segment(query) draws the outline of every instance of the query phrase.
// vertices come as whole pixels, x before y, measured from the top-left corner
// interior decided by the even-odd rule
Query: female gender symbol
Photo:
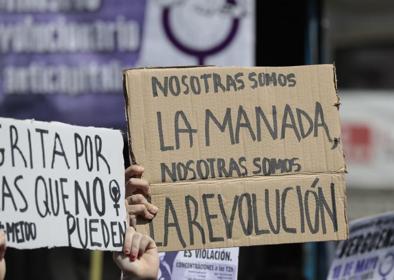
[[[239,26],[239,22],[240,22],[239,18],[233,18],[230,30],[225,38],[219,43],[215,46],[204,50],[198,49],[194,49],[184,44],[178,40],[172,30],[170,22],[170,14],[171,12],[169,7],[163,8],[162,18],[163,22],[164,30],[167,36],[173,45],[181,51],[189,55],[196,56],[198,60],[198,65],[203,65],[206,57],[213,54],[217,53],[224,49],[234,38],[237,32]],[[236,0],[226,0],[227,3],[231,5],[236,5]]]
[[[114,203],[114,205],[113,205],[116,211],[116,215],[119,216],[119,210],[120,206],[119,202],[121,194],[119,185],[117,181],[116,180],[112,180],[109,185],[109,188],[110,196]]]

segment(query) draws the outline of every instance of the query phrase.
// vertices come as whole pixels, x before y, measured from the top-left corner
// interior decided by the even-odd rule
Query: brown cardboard
[[[301,175],[288,175],[285,181],[281,176],[259,177],[252,177],[248,179],[241,178],[218,181],[206,181],[172,184],[167,183],[158,185],[154,187],[153,203],[160,206],[160,211],[150,226],[141,226],[140,230],[153,236],[159,248],[170,251],[184,249],[189,249],[254,245],[343,239],[347,237],[345,213],[345,191],[344,178],[342,174],[322,174],[317,176]]]
[[[144,177],[152,184],[152,200],[161,210],[151,225],[141,224],[138,229],[153,234],[161,250],[171,250],[282,243],[344,239],[347,235],[345,184],[343,175],[346,171],[340,137],[339,102],[336,92],[335,72],[332,65],[317,65],[279,68],[265,67],[241,68],[199,67],[177,68],[135,69],[124,71],[124,80],[132,160],[145,167]],[[275,218],[278,214],[281,229],[276,233],[275,227],[260,231],[255,227],[261,217],[266,217],[267,209]],[[233,234],[228,237],[221,213],[226,209],[230,223],[233,216]],[[239,218],[249,214],[254,217],[244,220]],[[190,231],[194,231],[195,239],[191,240]],[[310,215],[302,214],[307,207]],[[195,207],[199,207],[199,214],[194,212]],[[205,243],[200,235],[204,231]],[[219,196],[224,206],[220,208]],[[272,205],[272,209],[265,208],[267,204]]]

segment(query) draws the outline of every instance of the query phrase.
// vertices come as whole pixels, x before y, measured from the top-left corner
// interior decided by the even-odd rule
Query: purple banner
[[[82,0],[36,0],[32,1],[12,0],[0,0],[0,116],[18,118],[32,118],[49,121],[61,121],[73,124],[103,126],[121,128],[125,127],[124,106],[122,87],[122,70],[135,65],[141,46],[146,0]]]
[[[126,127],[122,85],[122,69],[138,66],[164,66],[201,64],[222,65],[254,65],[254,9],[252,0],[201,1],[187,0],[36,0],[0,0],[0,116],[23,119],[30,118],[47,121],[60,121],[72,124],[102,126],[122,129]]]

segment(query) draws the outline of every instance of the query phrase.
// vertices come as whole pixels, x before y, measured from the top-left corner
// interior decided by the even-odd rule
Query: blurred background
[[[349,220],[394,210],[394,1],[390,0],[260,0],[62,0],[0,0],[0,117],[31,118],[47,121],[60,121],[72,124],[102,126],[126,130],[121,75],[122,68],[167,65],[190,65],[201,64],[259,66],[286,66],[335,62],[342,105],[341,110],[344,146],[349,173],[347,177]],[[334,242],[240,248],[238,279],[325,279],[335,251]],[[7,250],[7,279],[118,279],[120,274],[112,261],[111,255],[66,248],[22,251]]]

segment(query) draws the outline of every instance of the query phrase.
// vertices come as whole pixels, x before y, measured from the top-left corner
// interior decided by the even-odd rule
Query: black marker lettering
[[[16,211],[17,211],[17,207],[15,201],[15,200],[9,186],[5,176],[2,176],[2,211],[4,211],[5,207],[5,198],[8,197],[11,201],[15,210]]]
[[[326,211],[333,225],[334,231],[335,232],[339,231],[338,230],[338,226],[336,206],[335,191],[335,187],[334,183],[330,183],[331,199],[331,208],[330,206],[326,200],[322,189],[320,186],[318,189],[319,202],[322,221],[322,225],[323,233],[326,233],[325,214],[324,216],[325,211]]]
[[[93,219],[89,220],[89,232],[90,246],[93,247],[100,247],[103,245],[99,242],[97,242],[93,240],[93,234],[94,232],[98,232],[98,226],[99,220],[97,219]]]
[[[232,123],[231,114],[231,108],[226,108],[226,113],[224,117],[223,122],[221,123],[217,120],[214,114],[208,109],[206,109],[205,120],[205,132],[206,146],[210,146],[210,118],[222,133],[224,133],[227,127],[229,131],[231,144],[236,144],[235,137]]]
[[[85,187],[85,193],[82,189],[78,181],[76,179],[74,183],[75,195],[75,211],[76,215],[79,215],[80,211],[80,200],[82,199],[83,204],[86,211],[89,216],[93,215],[92,214],[91,209],[91,200],[90,195],[89,184],[90,183],[86,182]]]
[[[88,171],[92,171],[93,169],[93,144],[91,139],[90,136],[86,136],[85,139],[84,145],[85,155],[85,161]]]
[[[52,185],[52,181],[53,180],[49,179],[49,191],[50,201],[52,213],[54,216],[58,216],[60,208],[60,204],[59,187],[59,181],[55,180],[54,186]],[[56,194],[54,194],[54,189],[56,190]],[[56,197],[56,202],[54,201],[54,197]]]
[[[263,119],[264,123],[268,130],[273,140],[276,140],[278,136],[277,119],[277,114],[276,107],[274,104],[272,107],[272,126],[269,122],[263,110],[262,110],[260,106],[256,106],[255,108],[256,118],[256,132],[257,136],[256,137],[259,142],[262,140],[261,131],[261,119]]]
[[[306,138],[307,137],[312,133],[313,127],[313,121],[309,115],[304,111],[298,108],[296,110],[297,118],[298,120],[300,133],[302,138]],[[303,119],[307,121],[308,128],[307,131],[305,131]]]
[[[293,113],[291,109],[290,105],[286,104],[283,117],[282,124],[281,139],[283,139],[285,138],[286,128],[290,128],[293,129],[295,135],[298,141],[302,140],[298,131]],[[290,118],[290,123],[287,122],[287,119]]]
[[[49,131],[48,130],[36,128],[35,131],[40,134],[40,140],[41,146],[42,158],[43,168],[46,168],[46,163],[45,148],[44,135],[49,133]]]
[[[214,198],[214,194],[203,194],[202,197],[204,207],[204,211],[208,227],[209,238],[209,242],[217,242],[224,241],[224,238],[222,237],[215,237],[213,234],[213,230],[211,220],[216,219],[217,219],[218,215],[216,214],[210,214],[208,204],[208,199]]]
[[[55,155],[62,156],[65,162],[68,169],[70,169],[70,167],[65,153],[61,139],[58,133],[55,133],[54,148],[53,146],[52,159],[51,168],[54,169]],[[59,145],[60,146],[60,150],[57,150],[57,146]]]
[[[172,202],[170,198],[166,197],[165,202],[164,223],[164,235],[163,246],[167,246],[168,242],[169,230],[170,227],[174,227],[177,233],[178,239],[184,249],[186,247],[186,243],[183,238],[180,226],[178,220],[176,212]],[[169,220],[170,212],[172,217],[173,222],[169,222]]]
[[[14,181],[14,185],[16,189],[21,197],[24,203],[24,207],[19,209],[19,210],[21,213],[25,212],[28,208],[28,203],[25,196],[21,190],[18,184],[19,181],[23,179],[23,177],[24,176],[20,175],[16,177]],[[4,209],[4,190],[3,192],[3,211]],[[5,177],[4,178],[5,180]]]
[[[160,150],[163,151],[174,150],[174,147],[172,146],[166,146],[164,143],[163,128],[162,123],[161,112],[157,112],[157,117],[158,131],[160,143]]]
[[[68,214],[70,213],[67,209],[66,205],[66,201],[69,197],[66,193],[65,195],[64,188],[64,183],[67,183],[68,181],[68,179],[66,178],[60,178],[60,186],[61,190],[62,202],[64,214]]]
[[[105,214],[106,210],[105,198],[104,189],[103,183],[99,177],[96,177],[93,182],[93,200],[95,209],[97,214],[99,214],[99,216],[103,216]],[[100,204],[98,201],[100,197]],[[101,207],[100,205],[101,203]]]
[[[314,131],[314,137],[318,137],[318,128],[321,127],[323,128],[329,141],[332,142],[332,138],[331,138],[329,130],[324,118],[324,113],[321,104],[318,102],[316,102],[315,109]]]
[[[300,210],[300,223],[301,233],[305,233],[305,219],[304,206],[302,197],[302,193],[301,188],[300,186],[296,186],[297,195],[299,208]]]
[[[175,125],[174,123],[175,131],[175,145],[177,150],[180,149],[180,134],[183,133],[188,134],[189,138],[189,147],[193,147],[193,134],[197,133],[197,129],[193,129],[188,120],[184,112],[182,111],[177,111],[175,114],[175,119],[174,117]],[[185,128],[180,128],[180,119],[184,120],[182,121],[185,126]]]
[[[38,213],[40,217],[44,218],[48,215],[50,215],[50,212],[48,202],[48,196],[47,185],[45,180],[42,176],[38,176],[36,179],[35,186],[35,201],[37,213]],[[39,200],[38,202],[39,196],[39,186],[42,186],[41,190],[42,189],[44,193],[44,198],[42,202],[44,207],[44,212],[39,206]],[[38,183],[41,182],[41,184]]]
[[[109,164],[107,160],[103,154],[102,153],[102,140],[100,136],[99,135],[95,135],[95,148],[96,160],[97,170],[99,173],[100,169],[100,159],[104,162],[108,170],[108,174],[111,174],[111,169]]]
[[[190,79],[190,84],[193,94],[198,95],[201,93],[201,87],[200,83],[199,78],[195,76],[191,76]]]
[[[235,74],[234,77],[236,81],[238,86],[237,86],[236,90],[243,90],[245,87],[245,83],[243,79],[242,78],[244,74],[241,72],[239,72]]]
[[[254,72],[250,72],[248,75],[249,82],[250,80],[252,83],[250,87],[253,89],[257,88],[258,86],[258,82],[256,78],[257,74]]]
[[[211,74],[213,75],[213,81],[214,91],[216,94],[219,90],[219,87],[222,92],[225,92],[225,87],[221,82],[221,78],[220,74],[215,73]]]
[[[105,248],[107,248],[109,244],[110,240],[110,235],[108,227],[104,221],[105,220],[101,220],[101,229],[103,236],[103,244]]]
[[[189,94],[189,86],[187,82],[186,81],[188,77],[187,75],[182,75],[181,80],[182,85],[186,88],[185,89],[183,92],[185,95]]]
[[[253,192],[252,197],[253,212],[254,226],[255,234],[258,235],[265,234],[269,234],[269,230],[261,228],[260,230],[259,225],[258,213],[260,213],[257,208],[257,200],[255,192],[254,194]]]
[[[276,190],[275,193],[276,194],[275,205],[276,221],[276,228],[274,224],[273,225],[273,220],[271,216],[270,205],[269,190],[266,189],[265,192],[265,206],[266,216],[272,233],[277,234],[280,232],[280,195],[279,190]]]
[[[242,193],[239,199],[239,218],[243,232],[246,236],[248,236],[252,234],[253,230],[253,218],[251,198],[249,193]],[[247,212],[247,226],[245,223],[245,218],[243,214],[244,205],[246,206]],[[246,205],[242,202],[246,199]]]
[[[194,245],[194,233],[193,226],[197,228],[201,234],[202,244],[206,243],[204,230],[200,223],[195,220],[198,218],[198,203],[192,196],[188,195],[185,198],[185,202],[187,213],[188,224],[190,239],[190,245]],[[194,208],[193,215],[192,216],[191,208],[191,204],[193,204],[193,210]]]
[[[237,91],[237,85],[235,79],[230,75],[226,75],[226,91],[232,91],[230,90]]]
[[[33,169],[33,160],[32,145],[31,135],[31,131],[29,129],[27,130],[28,134],[28,140],[29,152],[30,168]]]
[[[82,249],[86,249],[88,244],[88,227],[87,220],[85,217],[84,222],[84,229],[80,228],[80,219],[78,218],[76,218],[77,231],[78,237],[80,244],[82,247]],[[82,238],[81,233],[85,233],[84,240],[82,240]]]
[[[306,219],[308,227],[311,233],[314,234],[318,233],[319,229],[319,201],[318,194],[313,190],[308,190],[305,192],[304,201],[304,206],[306,215]],[[314,207],[315,211],[314,216],[314,223],[312,223],[310,208],[310,196],[311,194],[314,199]],[[315,181],[312,185],[313,188],[315,183]]]
[[[279,85],[283,87],[287,85],[287,79],[286,75],[280,73],[278,76],[278,81]]]
[[[291,228],[287,226],[286,219],[286,208],[285,210],[286,203],[287,193],[293,189],[292,187],[288,187],[283,190],[281,198],[281,216],[283,228],[284,231],[290,233],[296,233],[296,228]]]
[[[153,97],[157,97],[158,95],[158,87],[162,93],[163,93],[166,98],[168,94],[168,77],[164,77],[164,84],[163,86],[157,78],[158,77],[152,77],[151,81],[152,83],[152,91]]]
[[[179,79],[178,78],[177,76],[171,76],[169,79],[169,89],[172,95],[177,96],[179,96],[180,92],[181,92]]]
[[[71,247],[72,245],[71,239],[71,235],[72,235],[76,228],[75,222],[75,218],[72,215],[68,214],[67,217],[66,222],[67,220],[67,224],[68,242],[68,246]]]
[[[296,81],[295,74],[293,73],[291,73],[287,75],[287,79],[289,84],[287,85],[290,87],[294,87],[296,85]]]
[[[240,107],[239,105],[237,120],[235,135],[235,141],[236,143],[240,143],[240,129],[243,128],[247,128],[251,137],[252,141],[256,141],[256,137],[252,128],[248,117],[246,112],[241,105]]]
[[[212,77],[212,75],[210,74],[204,74],[200,76],[201,80],[202,78],[204,82],[204,85],[205,93],[208,93],[209,91],[209,84],[208,79]]]
[[[11,150],[12,166],[15,167],[15,150],[18,152],[23,161],[25,167],[27,168],[27,163],[25,157],[22,152],[20,148],[18,146],[18,132],[17,128],[13,125],[10,125],[10,136]]]
[[[76,169],[79,169],[79,158],[82,157],[83,153],[83,142],[82,138],[78,133],[74,133],[74,141],[75,151],[76,165]]]
[[[225,225],[226,231],[226,238],[231,240],[232,236],[234,219],[236,211],[238,204],[239,196],[237,195],[234,196],[232,208],[230,216],[230,218],[228,218],[228,216],[225,210],[224,206],[224,202],[221,194],[218,194],[218,198],[219,206]]]

